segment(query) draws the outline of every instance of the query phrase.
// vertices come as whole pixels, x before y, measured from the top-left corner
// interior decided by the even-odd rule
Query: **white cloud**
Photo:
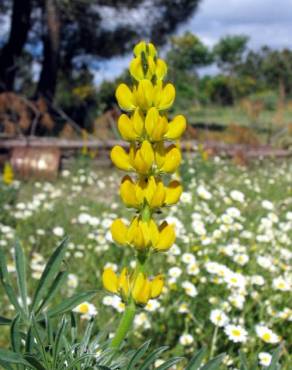
[[[208,45],[212,45],[222,36],[228,34],[247,34],[250,38],[250,47],[257,48],[264,44],[277,48],[292,47],[292,40],[290,36],[292,31],[292,0],[224,0],[224,2],[220,0],[202,0],[198,12],[178,31],[181,33],[185,31],[191,31],[195,33],[205,41]]]

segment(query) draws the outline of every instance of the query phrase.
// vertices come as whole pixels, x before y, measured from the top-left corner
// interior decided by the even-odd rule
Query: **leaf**
[[[21,338],[19,328],[19,315],[17,315],[14,320],[13,320],[10,328],[11,342],[13,351],[19,353],[21,352]]]
[[[15,245],[15,261],[17,278],[17,282],[20,295],[23,306],[26,312],[28,312],[27,301],[27,293],[26,272],[26,267],[25,256],[21,247],[18,240],[16,240]]]
[[[94,327],[94,321],[92,320],[90,320],[87,325],[82,340],[80,344],[80,348],[79,353],[82,354],[88,351],[88,346],[90,339],[93,327]]]
[[[163,364],[156,368],[156,370],[166,370],[170,368],[175,364],[184,359],[183,357],[175,357],[175,358],[165,361]]]
[[[32,302],[31,309],[33,311],[36,309],[43,296],[49,288],[50,284],[56,275],[59,271],[60,266],[63,260],[65,254],[67,243],[67,238],[65,238],[52,254],[43,272],[38,285]]]
[[[14,370],[9,364],[4,362],[0,361],[0,365],[2,366],[4,370]]]
[[[147,356],[140,368],[139,370],[148,370],[149,366],[154,363],[155,360],[164,352],[169,348],[166,345],[155,350]]]
[[[240,366],[241,364],[240,370],[249,370],[248,367],[246,356],[243,352],[240,352],[240,356],[239,354],[240,360]]]
[[[34,355],[30,354],[25,354],[24,357],[28,362],[30,364],[31,364],[34,369],[41,370],[46,370],[46,369],[38,360]]]
[[[66,299],[55,307],[47,311],[48,318],[49,317],[53,317],[57,315],[63,314],[69,311],[77,306],[84,301],[92,299],[97,292],[97,290],[94,290],[90,291],[81,293],[77,293],[70,297],[70,298]]]
[[[10,325],[11,321],[11,319],[6,318],[2,316],[0,316],[0,325]]]
[[[6,362],[10,364],[18,364],[25,365],[31,367],[30,365],[21,354],[17,353],[4,349],[0,348],[0,361]]]
[[[42,303],[36,313],[37,314],[44,308],[45,308],[54,297],[60,288],[62,286],[68,275],[69,274],[65,271],[62,271],[61,273],[60,271],[54,280],[45,298],[44,298]]]
[[[201,370],[216,370],[220,369],[218,367],[221,363],[225,355],[226,354],[222,354],[218,356],[211,360],[200,369]]]
[[[195,370],[199,369],[200,366],[206,353],[206,348],[202,348],[196,353],[190,361],[185,370]]]
[[[146,342],[141,346],[138,349],[134,354],[130,360],[129,364],[128,365],[127,370],[130,370],[135,369],[136,364],[137,364],[147,351],[149,347],[151,340],[149,340]]]
[[[268,370],[278,370],[279,366],[278,367],[278,362],[280,358],[282,348],[281,347],[281,346],[277,348],[273,353],[271,363],[267,369]]]
[[[17,297],[11,284],[8,272],[7,267],[6,259],[4,254],[2,248],[0,248],[0,278],[4,289],[9,299],[11,304],[15,307],[17,313],[19,313],[22,315],[24,314],[23,310],[19,304]]]
[[[63,316],[61,323],[61,324],[58,329],[56,335],[55,342],[53,346],[53,363],[54,367],[56,367],[58,359],[59,352],[60,350],[60,346],[63,334],[66,328],[67,324],[67,320]]]

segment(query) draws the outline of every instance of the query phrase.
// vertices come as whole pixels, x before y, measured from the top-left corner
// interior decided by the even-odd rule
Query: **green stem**
[[[212,340],[211,348],[210,353],[210,358],[211,360],[213,356],[215,351],[217,338],[218,330],[218,326],[215,326],[214,332]]]
[[[122,317],[117,330],[113,339],[111,343],[111,347],[114,348],[119,348],[122,342],[125,338],[132,325],[135,315],[136,311],[136,307],[133,301],[127,306],[126,307]]]

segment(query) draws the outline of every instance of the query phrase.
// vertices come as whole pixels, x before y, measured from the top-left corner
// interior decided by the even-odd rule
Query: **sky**
[[[244,34],[250,37],[248,46],[253,49],[257,49],[266,44],[273,48],[280,48],[288,47],[292,48],[292,0],[201,0],[198,11],[184,24],[177,31],[178,35],[188,31],[192,32],[201,38],[208,46],[212,46],[224,35]],[[128,65],[131,56],[130,54],[122,57],[118,57],[100,64],[100,69],[94,72],[96,85],[104,79],[110,79],[119,75]],[[4,19],[0,25],[0,36],[7,33],[9,26],[9,19]],[[131,16],[133,22],[139,24],[141,18],[136,10],[131,13],[127,13],[127,17]],[[106,23],[110,19],[117,21],[117,17],[110,17],[109,11],[108,7],[104,6],[105,17]],[[141,4],[145,3],[146,7],[143,11],[147,11],[147,0],[143,0]],[[120,23],[126,15],[118,17]],[[212,68],[204,71],[212,73]]]
[[[280,48],[288,47],[292,48],[292,0],[202,0],[196,13],[182,26],[178,29],[177,33],[181,34],[187,31],[193,32],[198,36],[209,46],[214,45],[222,35],[244,34],[250,37],[248,46],[253,49],[257,49],[266,44],[273,48]],[[115,58],[102,64],[100,69],[95,75],[95,80],[97,84],[103,79],[112,78],[119,75],[121,71],[127,68],[130,56]],[[210,69],[205,71],[211,71]]]

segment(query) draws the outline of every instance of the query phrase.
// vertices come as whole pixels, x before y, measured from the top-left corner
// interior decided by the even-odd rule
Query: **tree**
[[[18,32],[11,33],[11,44],[15,43],[20,34],[22,41],[14,55],[20,55],[30,30],[28,41],[31,45],[32,55],[35,50],[40,50],[40,43],[43,44],[43,57],[41,61],[41,69],[40,80],[37,86],[36,95],[44,95],[53,100],[58,72],[64,73],[69,78],[73,76],[75,71],[83,65],[92,66],[101,58],[107,58],[127,52],[140,38],[152,39],[156,44],[164,44],[167,35],[175,30],[178,24],[185,20],[196,10],[199,0],[149,0],[139,2],[132,0],[13,0],[13,5],[33,2],[33,23],[25,29],[24,25],[18,28]],[[130,10],[135,10],[138,18],[135,23],[129,14]],[[6,77],[7,71],[14,63],[8,62],[4,73]],[[10,80],[10,86],[13,86],[15,73]],[[2,50],[3,58],[7,59],[6,50]],[[38,60],[33,54],[33,61]],[[17,28],[12,25],[11,30]],[[37,16],[41,13],[42,17]],[[12,0],[4,0],[8,2]]]
[[[241,62],[244,53],[246,49],[249,38],[243,35],[237,35],[233,36],[227,36],[220,39],[218,43],[214,47],[213,51],[217,65],[231,75],[235,72],[235,68],[237,64]]]
[[[9,90],[13,90],[15,76],[19,67],[17,60],[20,56],[23,50],[24,45],[25,45],[30,27],[31,4],[31,0],[14,0],[13,3],[10,34],[7,42],[0,52],[0,91]],[[8,6],[7,2],[3,5],[2,11],[8,9],[4,5]]]
[[[212,54],[209,50],[207,46],[203,44],[201,40],[196,36],[191,33],[187,32],[182,36],[172,37],[171,42],[171,48],[167,55],[167,59],[169,63],[172,68],[177,70],[190,72],[199,67],[205,66],[211,64],[213,60]]]

